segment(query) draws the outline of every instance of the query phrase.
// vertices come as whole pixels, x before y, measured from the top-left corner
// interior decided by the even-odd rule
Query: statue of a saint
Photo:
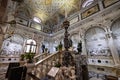
[[[42,43],[41,49],[42,47],[42,53],[44,53],[45,47],[46,46]]]
[[[80,41],[77,46],[78,54],[80,52],[81,54],[82,50],[82,41]]]

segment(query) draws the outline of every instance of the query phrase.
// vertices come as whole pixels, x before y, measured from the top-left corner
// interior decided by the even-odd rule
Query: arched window
[[[88,6],[93,3],[94,0],[85,0],[82,5],[82,8],[84,8]]]
[[[26,47],[25,52],[30,52],[35,53],[36,51],[36,42],[34,40],[30,39],[26,41]]]
[[[41,21],[38,17],[34,17],[33,20],[38,23],[41,23]]]

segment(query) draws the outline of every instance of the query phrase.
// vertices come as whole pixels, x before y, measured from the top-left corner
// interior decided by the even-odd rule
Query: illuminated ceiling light
[[[39,18],[35,17],[34,16],[33,20],[38,23],[41,23],[41,20]]]
[[[65,0],[63,4],[64,5],[63,10],[65,10],[65,18],[69,17],[68,16],[68,14],[72,9],[74,5],[74,0]]]
[[[74,4],[74,0],[70,0],[69,2],[69,0],[65,0],[64,3],[65,6],[63,6],[68,8]]]
[[[86,0],[82,5],[83,8],[88,6],[93,3],[94,0]]]

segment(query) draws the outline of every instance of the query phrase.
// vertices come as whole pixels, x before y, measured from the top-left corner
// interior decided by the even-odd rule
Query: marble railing
[[[52,54],[46,57],[41,60],[40,60],[37,62],[33,64],[26,64],[26,65],[28,69],[28,73],[31,72],[33,73],[31,74],[34,74],[37,78],[41,79],[41,78],[45,77],[52,67],[54,67],[56,62],[59,61],[61,64],[62,62],[62,52],[59,52]],[[28,75],[26,80],[32,80],[31,76],[30,78]]]
[[[43,59],[49,55],[51,54],[47,53],[43,53],[41,54],[40,54],[34,57],[34,61],[35,63]]]

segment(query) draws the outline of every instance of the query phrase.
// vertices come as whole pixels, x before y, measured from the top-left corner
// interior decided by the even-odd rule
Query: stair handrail
[[[47,53],[42,53],[37,55],[33,58],[35,59]]]
[[[39,64],[52,57],[55,55],[59,54],[59,52],[55,52],[57,53],[54,53],[41,60],[35,63],[35,66],[38,66]]]
[[[43,53],[38,55],[37,54],[34,58],[34,61],[35,63],[40,60],[48,56],[50,54],[48,53]]]

